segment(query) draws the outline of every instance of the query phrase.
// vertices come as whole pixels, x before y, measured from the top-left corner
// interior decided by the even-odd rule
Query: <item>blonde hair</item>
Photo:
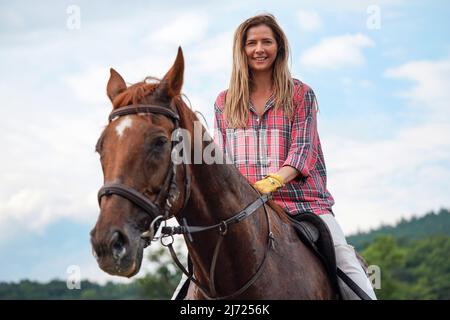
[[[247,32],[250,28],[261,25],[266,25],[272,30],[278,47],[278,52],[273,67],[273,82],[275,97],[275,108],[282,108],[291,121],[294,113],[292,100],[293,82],[288,64],[289,56],[289,46],[287,38],[273,15],[269,14],[261,14],[250,18],[243,22],[237,29],[234,34],[233,57],[233,67],[228,91],[225,99],[224,114],[229,127],[234,128],[245,128],[247,125],[249,114],[250,90],[252,81],[244,48],[246,42]]]

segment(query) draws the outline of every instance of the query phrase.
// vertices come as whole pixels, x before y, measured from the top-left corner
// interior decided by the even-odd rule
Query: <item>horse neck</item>
[[[215,149],[222,161],[207,164],[203,161],[197,164],[195,160],[195,147],[200,145],[201,153],[210,145],[211,139],[204,127],[195,125],[195,115],[188,115],[189,109],[178,106],[178,112],[182,115],[180,126],[188,131],[192,138],[191,146],[194,151],[191,155],[191,164],[187,166],[191,176],[191,193],[185,208],[177,216],[178,224],[184,224],[184,218],[189,226],[211,226],[229,218],[243,209],[258,198],[258,194],[233,164],[226,164],[226,160],[219,147]],[[267,241],[267,227],[262,209],[258,209],[254,214],[238,223],[231,225],[223,239],[217,263],[215,282],[217,286],[218,292],[227,292],[235,290],[251,277],[257,268],[262,259]],[[192,234],[193,242],[186,239],[188,250],[193,263],[196,277],[201,283],[206,284],[209,280],[209,273],[215,248],[220,236],[217,229]],[[196,127],[200,129],[201,135],[196,135]],[[246,266],[245,270],[241,270],[243,262]],[[209,136],[204,140],[205,135]]]
[[[233,165],[227,164],[191,165],[192,175],[191,197],[185,209],[178,218],[180,225],[184,217],[189,225],[202,226],[208,226],[216,224],[232,216],[257,199],[258,195]],[[246,279],[250,278],[254,273],[262,259],[267,241],[267,228],[263,212],[259,208],[258,212],[236,224],[230,226],[228,231],[223,240],[219,255],[215,280],[218,290],[232,291],[238,289]],[[209,279],[209,269],[211,265],[214,250],[220,236],[218,230],[214,230],[192,234],[194,242],[186,241],[189,252],[193,262],[196,275],[202,283],[207,283]],[[246,265],[245,271],[240,268],[247,259],[256,265]]]
[[[249,204],[258,197],[256,192],[232,164],[202,164],[191,166],[192,177],[192,188],[191,201],[189,203],[190,209],[195,209],[195,215],[190,215],[189,219],[205,223],[216,223],[231,217],[235,213],[243,209],[243,206]]]
[[[233,164],[227,163],[227,160],[221,149],[213,142],[211,137],[204,127],[199,122],[194,115],[190,117],[186,115],[186,108],[179,107],[178,111],[182,114],[181,127],[188,132],[188,135],[192,138],[190,148],[194,151],[190,152],[190,170],[192,178],[191,193],[190,199],[184,212],[193,213],[185,217],[189,221],[205,225],[214,224],[228,218],[233,214],[243,209],[243,204],[249,204],[257,198],[257,192],[253,189],[245,178],[237,169]],[[206,164],[203,155],[206,148],[210,147],[214,145],[214,149],[218,154],[214,161],[210,164]]]

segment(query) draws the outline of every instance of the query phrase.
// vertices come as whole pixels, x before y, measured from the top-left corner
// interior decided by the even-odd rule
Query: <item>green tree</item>
[[[408,220],[403,218],[394,226],[383,226],[365,233],[358,233],[347,238],[348,242],[352,245],[359,251],[361,251],[372,243],[373,243],[376,238],[383,235],[392,235],[402,242],[414,239],[420,239],[438,235],[445,235],[450,236],[450,211],[446,209],[441,209],[438,213],[430,212],[421,217],[413,217]]]
[[[405,249],[398,246],[397,240],[391,236],[382,236],[377,238],[371,245],[364,250],[361,254],[366,260],[369,265],[376,265],[380,267],[381,273],[381,289],[376,291],[377,297],[380,299],[404,299],[407,289],[404,282],[401,281],[402,273],[405,263],[405,257],[407,253]]]
[[[414,294],[412,298],[423,299],[441,299],[450,300],[450,237],[444,236],[435,236],[418,241],[411,247],[410,252],[406,259],[406,267],[411,277],[415,282],[415,291],[421,294]]]
[[[379,265],[381,272],[381,289],[376,291],[377,295],[379,299],[450,299],[450,237],[446,236],[440,236],[430,237],[418,240],[398,241],[392,236],[380,236],[361,253],[370,265]]]
[[[152,299],[170,299],[173,293],[178,285],[181,278],[181,272],[173,263],[167,253],[166,248],[162,247],[149,254],[149,260],[156,264],[156,271],[149,273],[144,277],[139,279],[138,280],[140,295],[145,298]],[[179,258],[181,262],[186,260],[185,256],[181,255]]]

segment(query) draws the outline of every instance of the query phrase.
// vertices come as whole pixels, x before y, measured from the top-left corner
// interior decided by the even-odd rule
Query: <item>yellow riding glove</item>
[[[276,174],[268,174],[264,179],[257,181],[254,185],[254,186],[257,190],[263,194],[273,192],[280,188],[284,186],[284,181],[282,177],[280,175]]]

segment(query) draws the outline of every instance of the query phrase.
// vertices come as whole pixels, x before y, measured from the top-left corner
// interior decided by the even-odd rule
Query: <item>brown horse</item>
[[[175,63],[161,81],[150,83],[146,81],[127,87],[122,77],[112,69],[106,92],[114,105],[110,120],[97,143],[96,150],[100,154],[105,184],[99,193],[100,215],[91,235],[93,251],[101,269],[112,275],[131,277],[139,271],[145,246],[149,240],[142,236],[149,228],[152,234],[158,223],[154,220],[175,216],[180,225],[191,231],[185,238],[189,254],[192,259],[194,277],[203,290],[191,283],[187,298],[198,299],[226,297],[240,299],[331,299],[335,297],[329,278],[321,262],[300,240],[282,209],[273,203],[265,205],[255,190],[232,164],[194,162],[194,154],[185,153],[183,164],[176,164],[172,157],[177,138],[173,133],[180,127],[189,133],[191,138],[182,138],[186,146],[193,147],[197,143],[204,152],[211,144],[207,141],[194,141],[194,123],[198,119],[180,98],[184,69],[184,60],[180,47]],[[215,226],[197,233],[191,226]],[[254,208],[242,216],[242,210],[252,204]],[[216,148],[215,158],[224,159],[224,155]],[[240,219],[234,215],[240,212]]]

